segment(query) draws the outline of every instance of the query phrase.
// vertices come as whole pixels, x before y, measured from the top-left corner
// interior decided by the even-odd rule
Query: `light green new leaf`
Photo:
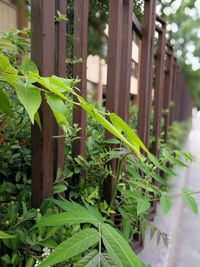
[[[89,229],[81,230],[80,232],[76,234],[72,237],[61,243],[42,263],[37,266],[39,267],[47,267],[66,261],[71,258],[85,251],[92,246],[98,243],[99,242],[100,236],[97,230],[91,228]]]
[[[18,71],[13,67],[11,65],[7,57],[4,56],[0,54],[0,77],[2,76],[3,79],[11,85],[14,85],[16,80],[15,74],[16,76],[18,73]]]
[[[172,202],[170,197],[165,194],[163,194],[160,199],[160,205],[162,210],[164,214],[167,214],[170,209],[172,205]]]
[[[109,225],[104,223],[101,227],[102,231],[102,236],[103,242],[106,248],[108,253],[115,262],[115,266],[118,267],[142,267],[142,265],[139,259],[135,254],[129,245],[119,232]]]
[[[190,193],[192,193],[192,190],[189,188],[183,188],[183,199],[185,204],[190,208],[193,213],[197,215],[198,211],[198,206],[196,201],[195,198],[192,197]]]
[[[62,127],[67,126],[68,124],[66,117],[68,117],[68,110],[67,106],[62,100],[59,96],[50,94],[45,94],[47,101],[47,102],[49,105],[59,126]]]
[[[30,58],[26,57],[25,57],[23,61],[23,62],[19,68],[20,71],[24,76],[28,75],[29,72],[33,72],[34,73],[39,74],[39,71],[36,65]]]
[[[110,118],[112,122],[115,127],[120,127],[120,128],[124,133],[133,146],[137,147],[138,149],[138,153],[140,152],[139,150],[140,148],[147,153],[149,153],[147,149],[143,143],[133,130],[129,127],[127,123],[123,120],[116,114],[115,113],[111,113],[110,116]]]
[[[25,83],[18,79],[16,84],[15,87],[16,92],[19,99],[21,103],[22,103],[28,114],[32,123],[33,125],[34,123],[34,119],[35,115],[39,108],[41,104],[41,95],[39,89],[35,86],[34,86],[27,81]]]
[[[144,213],[150,208],[150,204],[149,200],[144,198],[141,198],[137,200],[137,215],[143,214]]]
[[[8,234],[2,231],[0,231],[0,239],[11,239],[16,237],[13,235]]]
[[[0,111],[10,116],[12,116],[12,112],[10,104],[7,96],[4,91],[0,88]]]

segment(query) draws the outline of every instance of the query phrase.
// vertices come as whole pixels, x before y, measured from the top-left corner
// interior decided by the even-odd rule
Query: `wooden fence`
[[[107,61],[108,67],[108,75],[106,93],[106,107],[110,112],[115,112],[128,122],[129,117],[130,88],[132,43],[133,31],[141,40],[141,54],[139,68],[139,102],[138,125],[138,134],[147,147],[149,147],[150,125],[150,117],[151,109],[154,110],[153,131],[155,138],[152,150],[156,157],[158,153],[158,142],[161,130],[161,118],[163,109],[168,110],[164,116],[165,141],[167,138],[168,130],[173,121],[183,120],[191,116],[192,104],[191,99],[188,93],[186,83],[178,65],[172,46],[165,36],[166,22],[156,15],[156,0],[145,0],[144,7],[144,18],[141,24],[133,12],[133,0],[109,0],[109,28]],[[55,22],[54,17],[58,9],[62,14],[66,14],[67,0],[31,0],[32,58],[39,67],[41,75],[46,76],[54,74],[65,77],[66,67],[65,61],[66,55],[66,21]],[[47,105],[43,99],[40,114],[43,131],[41,133],[37,125],[32,126],[32,205],[37,208],[43,199],[52,194],[53,178],[59,166],[63,170],[64,162],[64,138],[52,139],[52,135],[60,135],[61,131],[56,124]],[[88,18],[89,0],[74,0],[74,39],[73,48],[75,58],[82,58],[81,62],[75,64],[73,68],[73,75],[81,80],[78,86],[83,97],[87,96],[87,84],[86,75]],[[78,134],[80,138],[75,140],[73,144],[73,156],[85,155],[86,131],[86,113],[81,109],[76,107],[73,112],[73,121],[79,124],[81,130]],[[107,183],[106,193],[108,198],[112,188],[113,181],[111,176]],[[152,99],[152,91],[154,96]]]

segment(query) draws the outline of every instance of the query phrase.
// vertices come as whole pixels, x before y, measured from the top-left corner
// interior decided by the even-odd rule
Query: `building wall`
[[[12,3],[11,5],[11,1],[5,0],[0,0],[0,31],[8,31],[12,29],[16,29],[17,27],[17,14],[15,6]]]

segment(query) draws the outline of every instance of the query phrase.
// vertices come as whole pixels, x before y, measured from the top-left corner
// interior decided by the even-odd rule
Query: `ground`
[[[181,198],[176,198],[174,201],[173,207],[167,216],[163,216],[159,208],[154,223],[156,226],[169,235],[170,239],[170,243],[168,249],[161,243],[158,247],[156,244],[156,238],[149,242],[149,232],[146,236],[144,249],[140,255],[144,262],[152,265],[152,267],[200,267],[200,211],[198,216],[195,216],[189,209],[185,207]],[[182,169],[176,168],[177,177],[173,179],[174,188],[172,190],[171,194],[178,194],[183,186],[187,186],[196,191],[200,190],[200,113],[193,112],[192,129],[187,140],[186,145],[184,148],[196,156],[196,161],[188,166],[188,168]],[[200,195],[195,195],[198,202],[199,210],[200,208]]]

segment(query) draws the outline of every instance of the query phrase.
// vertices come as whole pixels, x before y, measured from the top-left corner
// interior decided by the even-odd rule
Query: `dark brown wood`
[[[66,21],[64,20],[55,23],[55,74],[58,76],[65,77],[66,75]],[[64,148],[65,140],[63,136],[63,131],[58,126],[56,122],[54,124],[54,136],[59,137],[54,139],[54,174],[55,176],[59,168],[62,172],[64,169]],[[67,2],[66,0],[56,0],[56,4],[55,9],[56,13],[54,14],[57,15],[57,11],[58,11],[62,12],[60,13],[66,16]]]
[[[21,30],[27,27],[28,27],[28,23],[27,14],[28,11],[27,6],[25,3],[26,2],[21,1],[17,1],[16,5],[17,7],[17,27],[20,31]]]
[[[42,105],[39,111],[42,127],[42,132],[36,124],[32,128],[32,203],[33,207],[39,207],[43,199],[51,195],[53,182],[53,143],[52,139],[53,131],[53,116],[43,96]],[[55,34],[54,27],[55,5],[55,0],[31,0],[31,28],[32,32],[31,41],[32,47],[31,57],[38,67],[42,76],[48,76],[54,73],[54,40]]]
[[[164,115],[164,138],[165,142],[167,141],[169,125],[170,117],[170,104],[172,91],[173,81],[173,69],[174,59],[173,52],[172,48],[168,46],[170,49],[170,51],[168,51],[167,56],[166,62],[167,72],[165,75],[164,82],[164,86],[163,105],[163,109],[166,111]]]
[[[108,53],[107,57],[108,69],[107,81],[106,96],[106,107],[108,111],[113,112],[119,114],[119,101],[120,83],[121,61],[122,37],[122,20],[123,0],[109,0],[109,23],[108,46]],[[104,184],[104,196],[107,202],[109,203],[111,199],[112,191],[114,183],[114,177],[110,176],[111,177],[107,178]],[[117,162],[115,159],[111,164],[112,171],[115,173],[117,166]],[[112,135],[106,131],[106,138],[112,138]]]
[[[139,21],[134,13],[132,13],[132,27],[133,31],[135,31],[137,35],[141,38],[142,38],[143,34],[143,29],[141,24],[140,21]]]
[[[132,56],[132,16],[133,4],[133,0],[124,0],[123,3],[123,17],[122,32],[121,63],[120,81],[119,100],[120,98],[119,105],[119,116],[125,120],[127,123],[128,121],[129,117],[129,113],[130,91],[131,70]]]
[[[152,95],[153,63],[154,49],[154,42],[155,22],[156,12],[155,14],[156,4],[156,0],[146,0],[144,9],[143,30],[143,35],[141,47],[140,73],[139,82],[139,101],[138,124],[138,133],[141,139],[148,148],[149,145],[150,120],[151,105]]]
[[[120,65],[121,61],[122,36],[122,16],[123,4],[123,0],[110,0],[109,3],[109,24],[108,47],[108,53],[107,58],[108,68],[106,98],[106,107],[108,111],[118,113],[119,111],[119,102],[120,80],[120,75],[121,69]]]
[[[172,91],[171,98],[171,103],[172,105],[170,109],[170,117],[169,124],[171,125],[173,121],[174,113],[175,98],[176,88],[177,82],[176,84],[177,74],[177,67],[176,58],[174,59],[173,74],[174,72],[173,77]]]
[[[75,0],[74,3],[74,57],[77,59],[81,59],[81,62],[74,64],[73,69],[73,74],[74,78],[80,79],[81,81],[77,86],[80,91],[79,92],[82,97],[86,98],[87,94],[87,82],[86,75],[87,53],[87,47],[88,25],[88,20],[89,0]],[[73,112],[73,122],[79,125],[81,129],[77,134],[78,138],[73,143],[73,156],[81,155],[84,156],[85,154],[86,132],[86,115],[84,111],[80,108],[76,106]]]
[[[158,35],[157,54],[156,60],[155,77],[155,81],[154,102],[154,119],[153,130],[153,134],[155,138],[155,142],[153,144],[153,154],[158,157],[158,144],[160,136],[161,124],[162,103],[163,97],[164,76],[165,56],[165,35],[166,31],[164,26]]]

